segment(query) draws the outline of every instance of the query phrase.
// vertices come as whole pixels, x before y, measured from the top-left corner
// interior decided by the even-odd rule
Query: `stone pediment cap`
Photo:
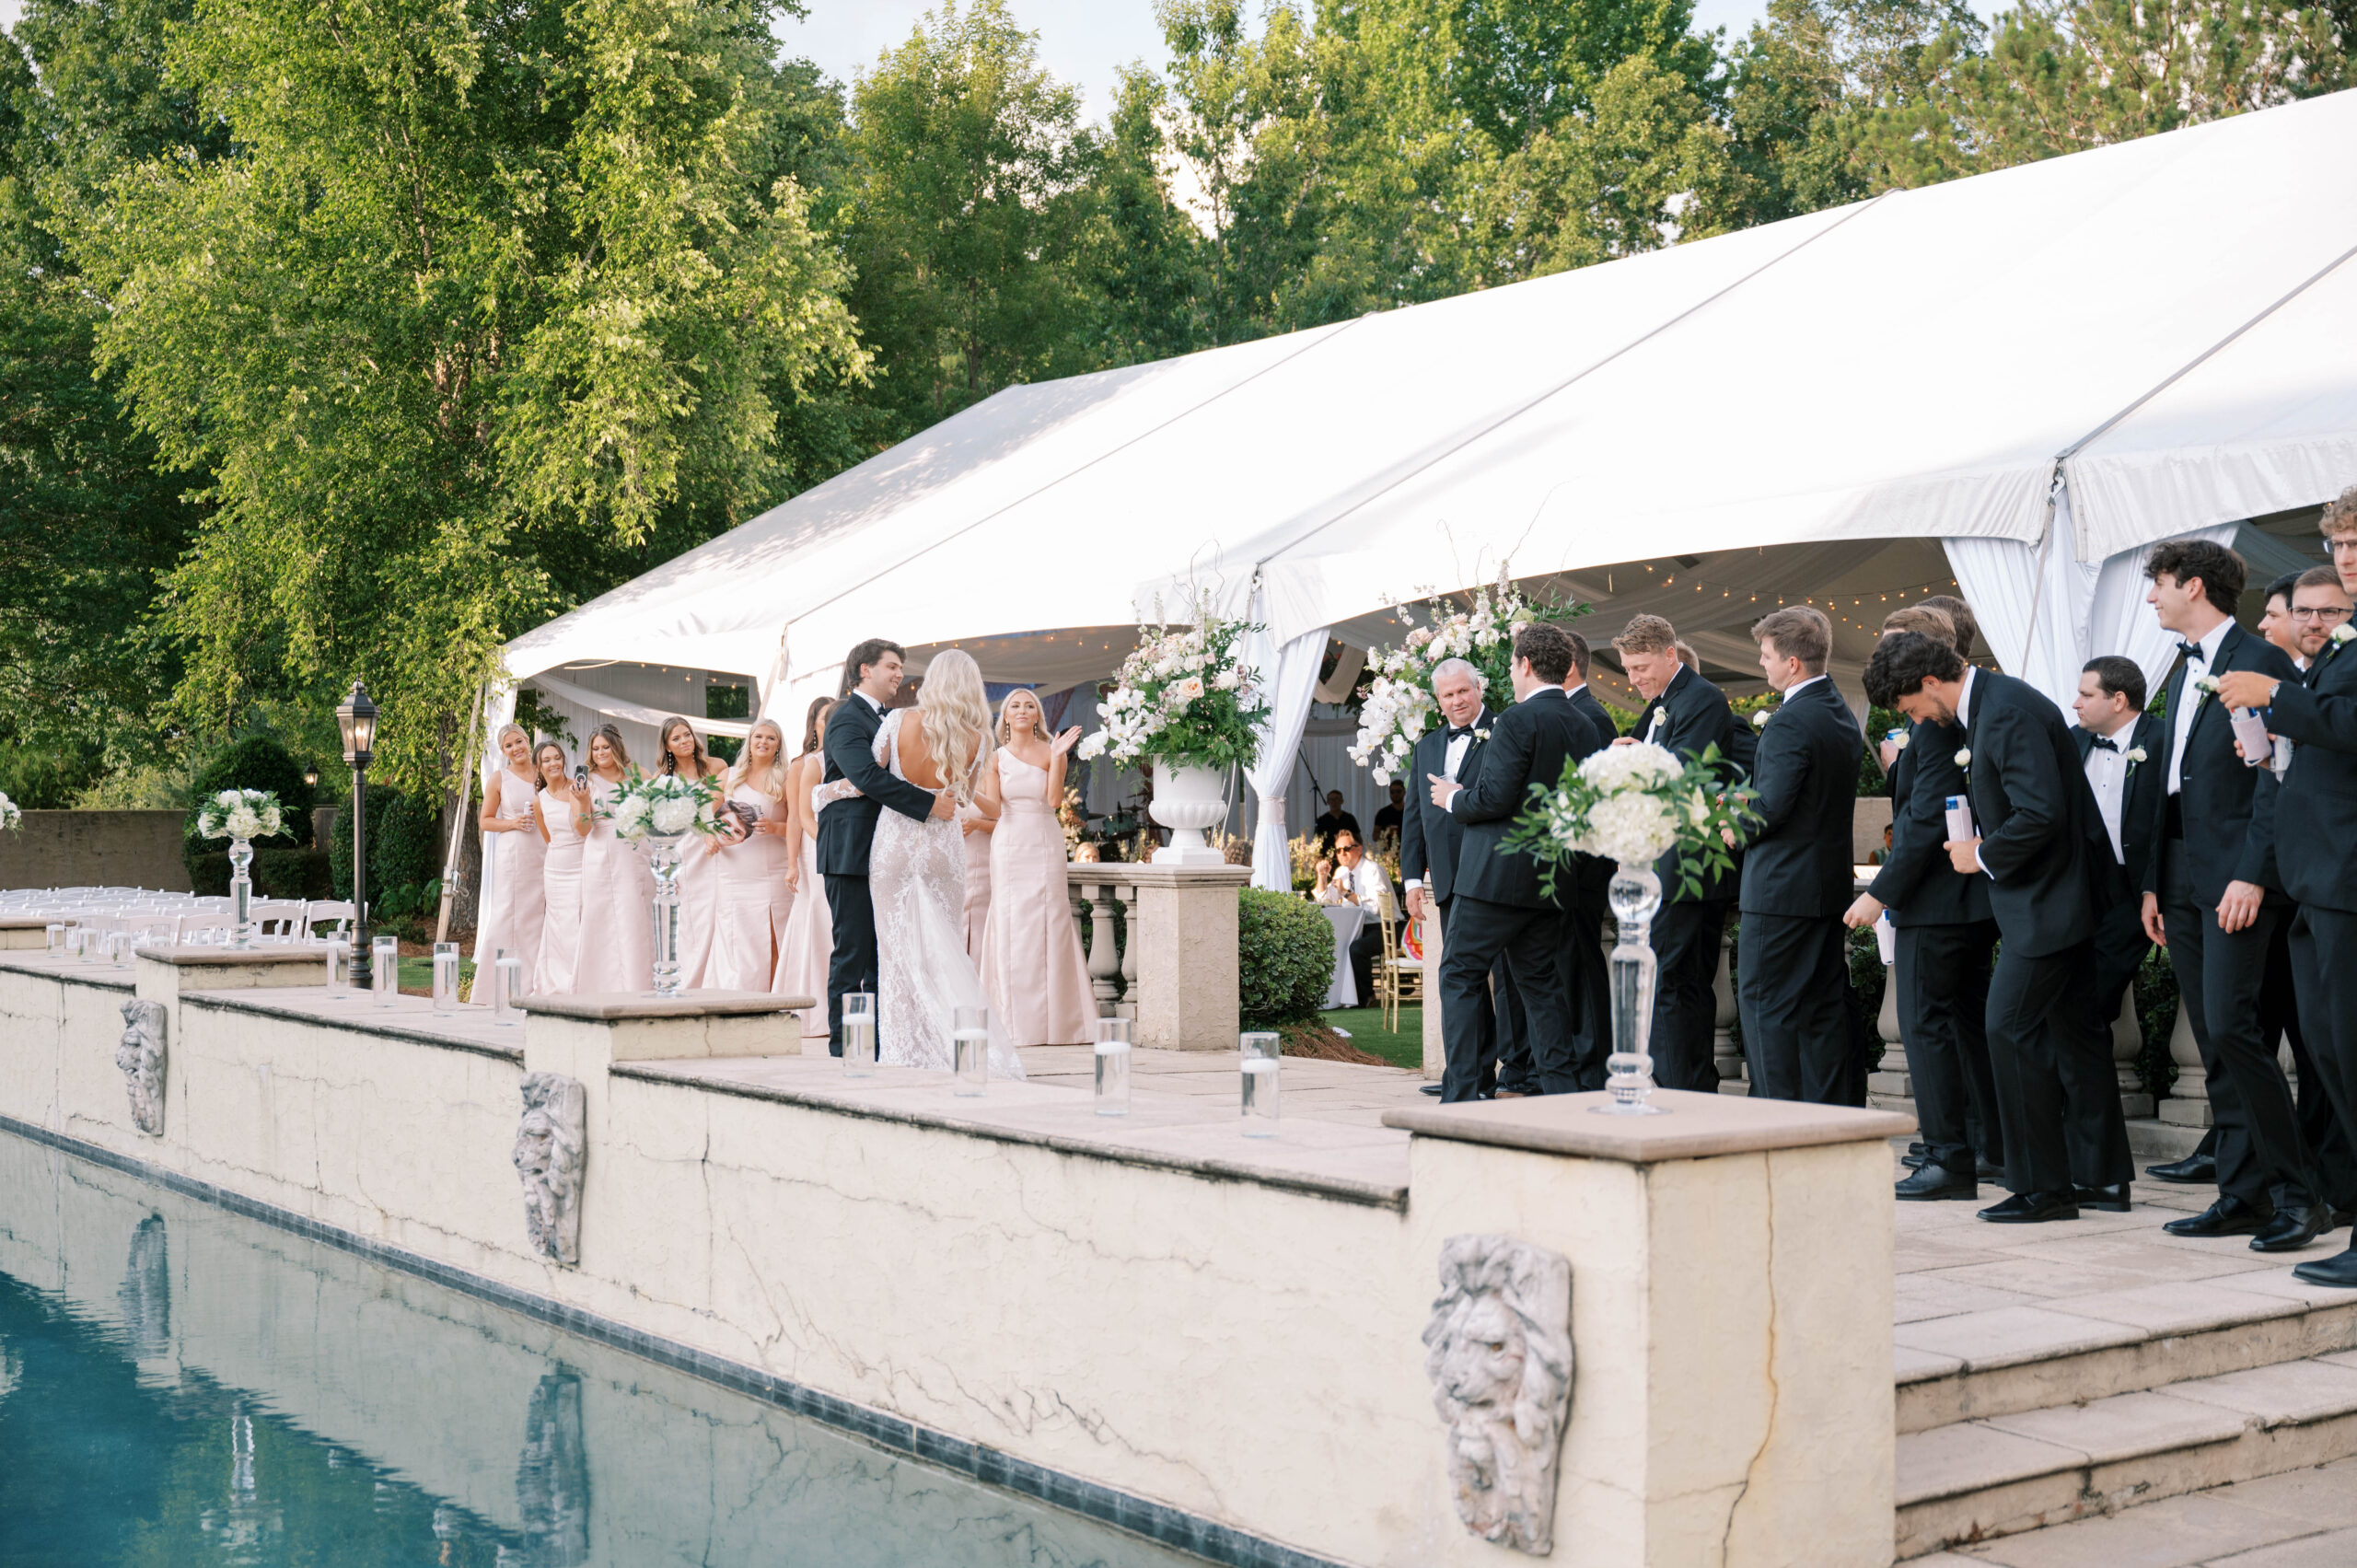
[[[1252,872],[1248,865],[1157,865],[1148,862],[1117,862],[1097,863],[1067,862],[1068,880],[1072,883],[1167,887],[1244,887],[1249,883]]]
[[[1595,1114],[1593,1108],[1610,1098],[1600,1092],[1402,1109],[1384,1112],[1383,1124],[1422,1136],[1639,1164],[1892,1138],[1916,1130],[1914,1119],[1901,1113],[1657,1089],[1651,1100],[1666,1113],[1644,1117]]]
[[[135,957],[182,968],[297,964],[318,967],[324,963],[325,944],[316,944],[307,947],[261,947],[247,949],[236,949],[217,945],[134,946]]]
[[[819,1005],[815,998],[778,994],[763,992],[706,990],[688,992],[675,997],[658,997],[633,992],[522,997],[517,1005],[528,1014],[597,1021],[761,1015],[809,1010]]]

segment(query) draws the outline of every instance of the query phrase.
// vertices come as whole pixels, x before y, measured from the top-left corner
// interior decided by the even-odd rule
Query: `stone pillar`
[[[135,994],[170,1006],[181,993],[190,992],[326,986],[325,953],[318,947],[273,947],[238,950],[215,946],[162,946],[134,947]]]
[[[2112,1027],[2112,1051],[2124,1116],[2132,1119],[2153,1118],[2155,1110],[2154,1098],[2145,1091],[2137,1064],[2143,1044],[2137,1010],[2134,985],[2131,984],[2123,996],[2121,1009]]]
[[[44,916],[0,916],[0,951],[39,950],[45,947],[47,941],[46,927],[50,921]]]
[[[1144,1048],[1233,1051],[1238,1028],[1238,891],[1249,882],[1249,867],[1139,865],[1125,867],[1124,881],[1135,888],[1136,906],[1129,932],[1129,948],[1136,962],[1136,981],[1128,999],[1135,1005],[1135,1042]]]
[[[1413,1132],[1405,1251],[1410,1301],[1393,1309],[1430,1318],[1441,1249],[1453,1238],[1505,1238],[1569,1260],[1573,1387],[1552,1494],[1553,1557],[1589,1568],[1682,1568],[1690,1564],[1808,1564],[1812,1568],[1887,1568],[1892,1558],[1895,1453],[1892,1340],[1894,1231],[1888,1139],[1912,1130],[1905,1115],[1663,1091],[1652,1102],[1669,1113],[1643,1119],[1591,1114],[1599,1094],[1387,1111],[1385,1123]],[[1463,1529],[1434,1420],[1431,1548],[1412,1555],[1439,1568],[1518,1562]],[[1493,1425],[1492,1435],[1519,1446],[1524,1434]]]
[[[2215,1121],[2207,1090],[2206,1076],[2191,1026],[2189,1010],[2180,999],[2175,1027],[2167,1045],[2177,1074],[2170,1094],[2157,1108],[2158,1120],[2170,1124],[2207,1128]]]
[[[1743,1055],[1731,1032],[1738,1018],[1738,1003],[1734,986],[1733,961],[1733,934],[1724,935],[1713,985],[1713,1062],[1722,1083],[1745,1084],[1746,1067]]]

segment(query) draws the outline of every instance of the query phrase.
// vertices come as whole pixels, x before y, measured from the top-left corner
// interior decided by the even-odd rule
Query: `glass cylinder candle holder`
[[[392,1007],[397,1001],[399,980],[398,973],[399,947],[398,939],[389,936],[378,936],[371,941],[372,979],[375,1005],[380,1007]]]
[[[969,1098],[984,1095],[987,1087],[989,1041],[987,1007],[954,1007],[952,1035],[954,1076],[953,1094]]]
[[[110,935],[109,940],[110,955],[114,965],[119,968],[129,967],[137,937],[136,934],[129,931],[119,931]]]
[[[517,1004],[523,988],[521,958],[501,948],[494,959],[493,983],[493,1024],[503,1027],[513,1027],[521,1023],[523,1015]]]
[[[64,923],[48,923],[45,927],[46,950],[51,957],[63,957],[65,951],[65,934],[70,929]]]
[[[857,993],[843,994],[841,1004],[842,1035],[841,1055],[846,1078],[872,1076],[877,1065],[876,998],[872,993]]]
[[[1095,1110],[1100,1116],[1127,1116],[1131,1110],[1132,1020],[1115,1016],[1097,1019],[1095,1051]]]
[[[79,925],[68,925],[64,929],[62,952],[64,957],[71,960],[80,960],[86,935],[85,928]]]
[[[1280,1110],[1280,1037],[1274,1032],[1252,1031],[1239,1035],[1241,1057],[1241,1110],[1243,1133],[1250,1137],[1271,1137],[1277,1132]]]
[[[435,942],[433,947],[432,966],[432,988],[433,1008],[436,1016],[450,1016],[458,1006],[460,967],[459,944],[453,942]]]
[[[349,992],[350,951],[344,944],[330,941],[323,951],[326,988],[331,996],[342,996]]]

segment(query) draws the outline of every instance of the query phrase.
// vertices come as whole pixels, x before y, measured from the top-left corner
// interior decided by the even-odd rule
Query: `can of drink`
[[[1960,842],[1979,837],[1968,797],[1960,795],[1945,796],[1945,816],[1948,839],[1952,842]]]
[[[2256,767],[2271,762],[2273,747],[2267,731],[2265,718],[2260,711],[2249,709],[2234,709],[2231,717],[2233,732],[2239,746],[2242,758],[2247,767]]]
[[[1886,909],[1874,923],[1880,962],[1887,967],[1895,964],[1896,949],[1896,931],[1889,912]]]

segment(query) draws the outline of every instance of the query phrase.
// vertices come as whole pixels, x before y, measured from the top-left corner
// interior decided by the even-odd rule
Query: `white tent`
[[[1260,660],[1280,710],[1254,784],[1259,880],[1281,886],[1285,796],[1318,664],[1331,636],[1361,646],[1387,639],[1387,602],[1511,575],[1597,603],[1608,629],[1639,609],[1668,614],[1711,662],[1744,668],[1749,621],[1777,602],[1813,600],[1837,617],[1837,656],[1855,670],[1887,600],[1956,584],[1982,617],[1997,660],[2060,695],[2091,651],[2127,651],[2158,676],[2169,645],[2142,605],[2142,556],[2155,540],[2203,531],[2277,562],[2299,558],[2298,517],[2357,478],[2357,91],[1862,203],[1529,283],[1148,366],[1005,391],[509,645],[512,677],[567,684],[577,705],[651,666],[736,672],[792,733],[807,698],[833,691],[843,651],[865,635],[972,651],[991,679],[1060,687],[1111,673],[1142,620],[1205,594],[1270,627]]]

